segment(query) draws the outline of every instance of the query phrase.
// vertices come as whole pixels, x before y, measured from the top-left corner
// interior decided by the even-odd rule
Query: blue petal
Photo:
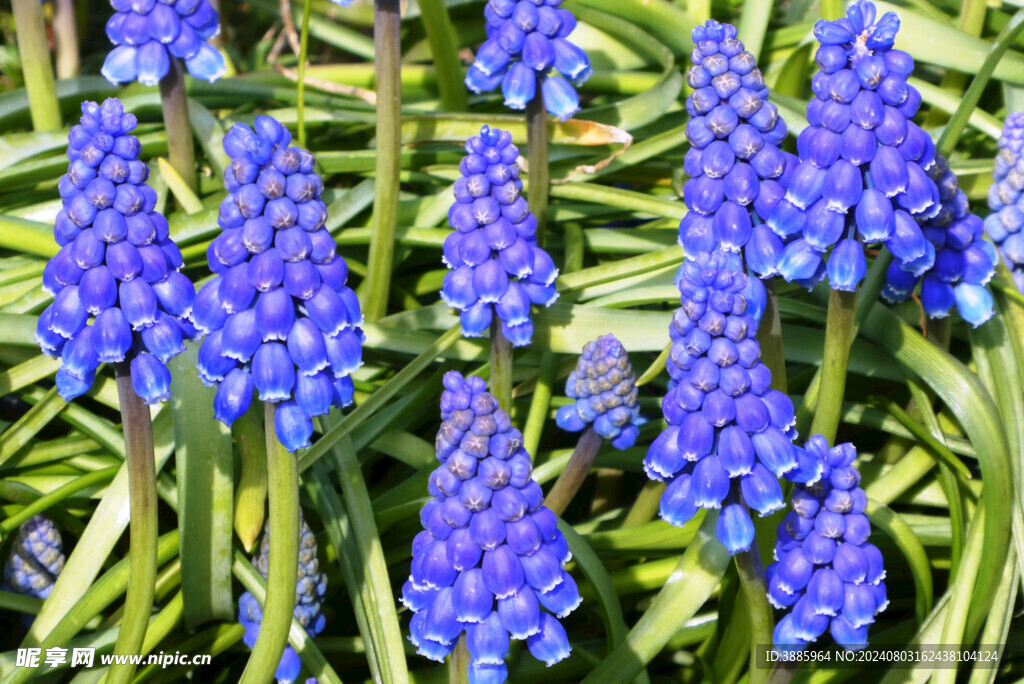
[[[133,81],[137,79],[136,62],[137,48],[126,45],[120,45],[112,50],[107,56],[101,70],[102,75],[114,85]]]
[[[720,513],[716,526],[716,535],[719,541],[724,545],[731,555],[749,550],[754,538],[754,527],[746,508],[739,504],[731,504],[724,507]]]
[[[225,61],[221,53],[203,41],[194,55],[186,59],[186,66],[190,74],[197,79],[202,79],[212,83],[225,75],[226,71]]]
[[[170,397],[171,389],[171,378],[169,370],[157,357],[152,354],[144,352],[138,355],[130,364],[130,370],[133,388],[138,396],[148,405],[165,401]]]
[[[294,452],[301,448],[309,446],[313,431],[312,421],[294,401],[287,401],[277,405],[275,412],[275,432],[282,445],[290,452]]]
[[[544,612],[541,618],[540,631],[527,638],[527,645],[532,655],[537,659],[543,662],[549,667],[569,656],[571,649],[564,629],[556,618]]]

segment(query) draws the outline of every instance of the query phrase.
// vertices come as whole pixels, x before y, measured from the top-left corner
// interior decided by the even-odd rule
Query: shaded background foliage
[[[675,570],[720,562],[699,529],[703,515],[680,530],[654,519],[658,493],[640,466],[648,445],[664,426],[659,409],[668,375],[643,372],[657,362],[679,294],[671,282],[682,255],[676,244],[686,145],[685,70],[692,26],[710,16],[737,24],[792,132],[785,147],[794,152],[814,69],[812,26],[823,10],[817,3],[567,0],[582,24],[573,37],[589,52],[596,73],[580,89],[583,110],[574,121],[553,125],[550,172],[553,180],[545,246],[561,269],[559,303],[535,313],[534,345],[517,357],[512,421],[523,430],[539,483],[547,490],[567,461],[576,438],[554,427],[567,377],[585,343],[608,331],[617,334],[646,383],[639,390],[643,425],[635,448],[600,450],[596,471],[563,515],[584,604],[565,621],[574,656],[552,668],[515,654],[509,661],[510,681],[626,681],[645,663],[651,681],[735,681],[744,670],[747,618],[735,568],[706,588],[711,598],[675,624],[665,613],[688,613],[669,580]],[[486,123],[510,130],[525,152],[523,121],[504,112],[499,94],[469,95],[467,113],[444,112],[437,83],[453,75],[436,71],[422,15],[439,4],[409,2],[403,14],[403,140],[398,247],[388,318],[366,326],[365,365],[355,376],[357,409],[319,423],[337,437],[301,456],[303,508],[320,546],[327,583],[325,632],[295,645],[307,668],[325,681],[405,680],[400,651],[409,611],[395,609],[434,458],[441,372],[479,373],[488,358],[485,344],[443,334],[455,321],[437,295],[444,273],[440,256],[462,142]],[[1021,299],[1000,289],[993,323],[973,332],[956,319],[947,356],[921,337],[922,315],[917,300],[872,312],[854,343],[839,440],[856,442],[877,543],[885,556],[890,606],[872,630],[872,643],[1000,643],[1023,627],[1015,615],[1024,547],[1019,484],[1024,452]],[[109,372],[75,405],[66,405],[52,391],[56,363],[40,356],[31,335],[46,298],[39,287],[43,264],[56,250],[49,233],[59,204],[56,182],[65,169],[66,130],[32,134],[10,13],[0,9],[0,249],[0,493],[4,558],[37,500],[62,531],[66,553],[81,543],[94,550],[83,587],[98,603],[72,608],[85,628],[55,643],[112,648],[126,576],[118,508],[127,500],[117,402]],[[174,362],[174,399],[154,415],[161,502],[161,568],[147,649],[218,654],[195,678],[232,682],[248,658],[233,604],[244,589],[260,595],[260,578],[231,529],[250,545],[262,524],[262,500],[252,461],[262,459],[259,416],[235,427],[235,441],[210,419],[212,394],[193,377],[195,346]],[[277,1],[224,1],[222,46],[234,71],[214,85],[188,80],[193,128],[201,153],[199,191],[192,195],[161,158],[168,153],[154,88],[113,88],[98,74],[109,45],[103,30],[108,3],[90,0],[77,3],[82,75],[57,82],[64,124],[70,125],[82,100],[118,95],[139,118],[138,135],[189,276],[201,280],[223,190],[221,137],[231,124],[266,112],[295,128],[295,57],[288,48]],[[945,149],[974,210],[983,216],[1001,121],[1024,103],[1024,37],[1005,32],[1020,20],[1014,6],[917,0],[878,8],[898,10],[903,21],[897,44],[916,58],[915,79],[925,104],[918,121]],[[365,275],[374,185],[374,158],[372,6],[362,1],[347,9],[313,0],[305,123],[324,178],[329,227],[358,284]],[[779,284],[790,396],[799,408],[821,358],[827,292]],[[26,636],[19,614],[40,612],[41,602],[0,591],[5,636],[0,675],[13,673],[14,649]],[[484,35],[480,1],[447,0],[464,70]],[[972,681],[1022,677],[1022,653],[1009,650],[999,670],[973,670]],[[445,669],[413,655],[407,663],[413,681],[442,681]],[[769,558],[778,513],[758,526],[763,558]],[[45,609],[28,638],[38,640],[56,625],[54,608]],[[976,524],[983,499],[998,491],[1015,494],[990,503],[984,537]],[[178,680],[185,671],[139,668],[139,679]],[[800,680],[841,680],[864,672],[799,672]],[[924,681],[926,670],[888,672],[887,679]],[[95,679],[83,670],[53,674],[54,679]],[[647,611],[625,648],[612,651]],[[991,78],[965,96],[975,74]],[[650,625],[672,628],[652,642]],[[232,480],[243,485],[232,509]],[[71,610],[70,593],[52,603]]]

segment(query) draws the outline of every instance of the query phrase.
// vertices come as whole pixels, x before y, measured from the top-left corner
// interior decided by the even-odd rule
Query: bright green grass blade
[[[0,373],[0,395],[5,395],[13,393],[37,381],[54,374],[60,365],[59,361],[39,354],[29,360],[8,369]]]
[[[915,588],[915,610],[919,624],[923,622],[933,607],[933,584],[929,559],[923,547],[911,528],[897,513],[883,504],[873,500],[869,500],[867,512],[872,524],[887,534],[904,556],[910,568]]]
[[[100,483],[112,480],[119,470],[121,466],[113,466],[104,469],[81,475],[62,486],[40,497],[19,512],[4,519],[0,524],[0,539],[4,538],[33,516],[43,512],[58,503],[76,493]]]
[[[772,11],[774,3],[770,0],[748,0],[744,4],[739,23],[737,28],[738,32],[737,38],[744,43],[746,50],[752,53],[756,59],[760,56]]]
[[[52,226],[11,216],[0,215],[0,247],[24,253],[32,254],[48,258],[54,256],[59,248],[52,238]]]
[[[32,439],[42,429],[62,411],[69,405],[57,394],[57,388],[53,388],[48,391],[13,425],[0,435],[0,466],[9,459]]]
[[[185,351],[169,362],[172,378],[171,411],[174,425],[175,453],[179,507],[178,525],[181,532],[180,549],[185,628],[192,630],[208,620],[222,619],[229,620],[235,617],[231,583],[231,553],[233,529],[233,458],[230,431],[213,417],[213,389],[202,385],[195,371],[199,343],[190,343]]]
[[[334,462],[345,500],[353,535],[373,598],[373,604],[368,613],[369,619],[377,622],[382,641],[379,645],[379,651],[383,656],[381,665],[389,674],[388,680],[397,684],[403,684],[409,681],[409,677],[403,649],[404,640],[398,618],[382,547],[365,481],[350,438],[344,436],[333,450]],[[326,416],[323,423],[337,425],[339,421],[332,421],[330,416]]]
[[[625,640],[589,675],[583,680],[583,684],[625,684],[638,675],[645,665],[653,659],[684,624],[698,611],[718,585],[731,559],[725,548],[714,535],[718,514],[708,514],[704,519],[694,541],[687,549],[672,575],[668,578],[651,605],[632,629]]]
[[[992,399],[976,377],[954,358],[942,352],[887,309],[876,305],[861,327],[861,332],[915,372],[943,401],[958,419],[977,450],[984,484],[983,493],[984,509],[988,512],[982,546],[987,560],[981,569],[971,603],[970,621],[965,632],[969,639],[976,635],[991,605],[999,580],[1006,555],[1012,516],[1012,475],[1004,428]]]

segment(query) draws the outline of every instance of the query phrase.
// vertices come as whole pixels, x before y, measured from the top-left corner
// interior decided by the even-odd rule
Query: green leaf
[[[919,623],[923,622],[932,609],[933,601],[933,585],[928,556],[923,547],[908,524],[894,511],[883,504],[869,499],[867,513],[872,523],[887,534],[903,554],[910,568],[915,588],[915,610]]]
[[[216,619],[231,620],[235,614],[231,583],[231,554],[233,527],[233,458],[230,431],[213,417],[213,389],[203,386],[195,372],[199,345],[191,342],[185,350],[168,363],[172,378],[171,412],[173,417],[178,495],[178,524],[181,531],[180,549],[185,628],[193,630],[204,622]]]

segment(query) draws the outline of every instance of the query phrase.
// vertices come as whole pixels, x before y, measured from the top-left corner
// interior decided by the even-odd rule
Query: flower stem
[[[511,413],[512,405],[512,372],[513,354],[511,344],[502,333],[500,322],[496,315],[492,319],[490,331],[491,350],[490,367],[490,393],[498,400],[499,406],[507,412]]]
[[[311,10],[311,0],[304,0],[300,39],[300,50],[298,67],[297,90],[297,134],[299,146],[305,148],[307,144],[305,120],[305,76],[307,63],[309,30]]]
[[[787,383],[784,352],[778,299],[774,279],[764,281],[766,293],[766,305],[757,334],[757,339],[761,348],[761,358],[772,374],[772,388],[783,393],[787,393]]]
[[[274,404],[265,402],[269,512],[269,563],[266,597],[259,634],[240,681],[244,684],[259,682],[268,683],[273,681],[276,669],[286,646],[294,608],[297,582],[299,520],[297,460],[280,443],[274,430]]]
[[[399,0],[375,0],[375,64],[377,91],[375,194],[372,230],[363,298],[366,322],[376,322],[386,314],[393,262],[398,202],[401,146],[400,15]]]
[[[734,559],[749,612],[751,634],[750,651],[750,663],[748,673],[748,684],[762,684],[766,679],[769,671],[757,668],[758,645],[772,644],[773,638],[774,621],[772,608],[766,599],[767,591],[765,575],[756,540],[754,540],[749,551],[737,553]]]
[[[118,655],[140,653],[144,641],[153,602],[157,564],[157,545],[158,529],[155,462],[150,411],[132,387],[129,364],[123,361],[115,365],[115,375],[121,409],[129,487],[130,515],[130,574],[122,619],[114,651]],[[134,664],[111,664],[106,681],[111,684],[131,681],[136,668]]]
[[[76,21],[74,0],[55,0],[54,14],[52,24],[55,41],[56,55],[56,71],[58,79],[71,78],[79,74],[80,63],[79,46]]]
[[[591,427],[587,427],[581,436],[566,466],[545,498],[545,505],[560,518],[589,473],[602,444],[602,437]]]
[[[193,191],[198,190],[192,132],[189,119],[187,97],[185,88],[183,67],[179,59],[171,58],[169,70],[159,84],[165,131],[167,135],[169,159],[170,163]]]
[[[463,83],[463,73],[458,54],[459,45],[458,38],[446,7],[444,0],[419,0],[421,16],[434,61],[434,70],[437,76],[441,105],[444,110],[450,112],[466,110],[468,106],[466,88]]]
[[[830,444],[834,442],[840,419],[841,409],[845,388],[849,356],[854,334],[855,313],[857,298],[856,292],[847,292],[832,290],[830,296],[825,335],[825,344],[818,401],[811,427],[811,434],[822,434]]]
[[[541,78],[538,74],[536,96],[526,106],[527,132],[527,148],[529,173],[528,204],[538,223],[537,236],[538,245],[543,246],[543,233],[546,223],[549,189],[549,141],[547,116],[541,84]]]
[[[465,634],[461,634],[459,638],[456,646],[451,655],[449,666],[449,684],[468,684],[468,668],[470,659],[466,642]]]
[[[46,34],[42,8],[42,3],[35,0],[13,0],[13,12],[16,29],[16,40],[29,102],[32,123],[34,131],[45,131],[58,129],[62,126]]]

